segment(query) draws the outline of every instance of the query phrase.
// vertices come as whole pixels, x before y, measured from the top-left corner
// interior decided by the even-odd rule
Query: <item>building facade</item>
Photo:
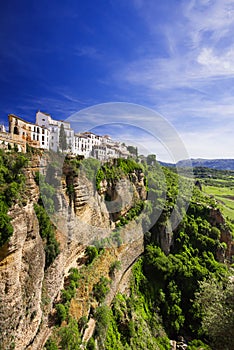
[[[67,146],[67,152],[73,152],[74,144],[74,130],[70,127],[70,123],[69,123],[65,121],[59,121],[52,119],[52,118],[49,114],[39,111],[36,114],[36,124],[46,128],[50,131],[49,142],[49,148],[55,152],[57,152],[60,148],[59,141],[59,137],[62,124],[63,125],[66,136]]]
[[[26,144],[36,148],[55,151],[53,152],[61,151],[86,158],[92,157],[100,160],[105,161],[111,158],[127,158],[129,155],[127,148],[124,144],[114,141],[107,135],[101,136],[90,132],[76,133],[71,127],[69,122],[54,120],[49,114],[38,111],[36,114],[36,124],[23,120],[23,119],[13,114],[8,115],[9,127],[9,133],[6,132],[4,127],[0,125],[0,144],[4,146],[10,143],[11,145],[18,144],[19,150],[26,151]],[[61,149],[60,141],[60,137],[62,126],[64,131],[64,136],[66,140],[67,149]]]
[[[16,135],[22,140],[26,142],[31,146],[37,148],[45,149],[48,150],[49,148],[49,131],[46,127],[31,123],[26,121],[19,117],[12,114],[10,114],[9,116],[8,114],[9,128],[9,134],[11,134],[12,138]]]

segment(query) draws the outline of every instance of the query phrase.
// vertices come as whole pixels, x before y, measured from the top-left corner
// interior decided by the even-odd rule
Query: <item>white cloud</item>
[[[182,87],[197,88],[201,86],[207,78],[212,78],[218,75],[224,77],[233,75],[234,65],[234,44],[233,40],[234,20],[234,0],[195,0],[189,1],[185,0],[180,8],[176,12],[181,12],[180,16],[175,16],[172,22],[166,22],[162,25],[158,25],[155,19],[156,11],[158,4],[150,1],[147,7],[139,9],[139,13],[144,17],[147,25],[151,34],[154,33],[156,41],[159,34],[163,37],[168,49],[167,54],[163,53],[162,57],[144,54],[136,60],[126,64],[123,68],[123,72],[117,72],[117,75],[123,77],[128,82],[132,84],[145,86],[152,89],[164,89]],[[157,42],[154,43],[152,38],[152,46],[157,47]]]
[[[203,48],[200,53],[197,59],[198,63],[204,67],[206,69],[206,73],[211,76],[223,75],[224,76],[232,76],[234,73],[234,47],[233,47],[225,53],[219,56],[215,55],[214,50],[211,48]]]
[[[163,38],[167,51],[159,52],[141,55],[137,59],[122,66],[115,74],[115,78],[124,83],[128,83],[132,89],[138,91],[140,86],[145,92],[145,100],[167,117],[180,132],[181,136],[190,152],[191,156],[218,157],[233,157],[233,136],[231,132],[234,128],[234,104],[233,91],[234,67],[234,0],[184,0],[174,9],[176,13],[170,22],[171,17],[165,18],[165,23],[160,26],[155,19],[158,3],[150,1],[150,6],[141,7],[139,11],[148,26],[150,34],[154,34],[156,48],[159,44],[157,42],[159,35]]]
[[[233,153],[234,143],[232,135],[228,135],[229,131],[221,128],[214,128],[213,130],[209,131],[201,129],[199,130],[183,133],[181,133],[181,137],[184,142],[190,157],[197,158],[201,157],[204,158],[233,158]],[[219,142],[221,138],[222,142]]]
[[[186,1],[185,0],[183,8],[183,13],[185,17],[188,21],[187,26],[187,32],[189,36],[192,41],[193,45],[197,46],[203,41],[206,34],[209,33],[209,40],[214,40],[215,43],[222,38],[230,32],[233,27],[233,22],[234,4],[233,0],[212,0],[208,1],[196,0]]]

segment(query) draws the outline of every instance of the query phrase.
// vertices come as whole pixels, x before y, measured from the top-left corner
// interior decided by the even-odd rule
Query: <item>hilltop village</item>
[[[9,129],[8,133],[3,125],[0,126],[0,148],[7,148],[16,147],[21,152],[26,152],[27,145],[37,148],[56,152],[61,150],[66,153],[69,153],[86,158],[92,157],[104,161],[113,158],[127,158],[130,154],[125,144],[113,140],[107,135],[101,136],[90,132],[76,133],[71,127],[70,123],[66,121],[60,121],[52,119],[51,115],[40,111],[36,112],[36,119],[35,124],[27,121],[15,115],[11,114],[8,115]],[[61,147],[61,135],[65,140],[65,146]]]

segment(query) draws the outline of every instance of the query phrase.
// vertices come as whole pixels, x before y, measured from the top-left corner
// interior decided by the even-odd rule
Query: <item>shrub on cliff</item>
[[[45,209],[42,205],[36,204],[35,203],[34,207],[38,220],[39,224],[39,228],[40,234],[43,240],[46,257],[45,268],[48,268],[54,260],[59,253],[59,244],[55,236],[55,228],[53,224],[52,224],[48,215]]]
[[[106,278],[102,276],[100,279],[100,281],[94,285],[93,290],[93,294],[96,299],[99,303],[103,302],[106,296],[109,291],[109,287],[110,281]]]
[[[88,265],[92,263],[94,259],[98,256],[98,251],[96,247],[97,246],[87,246],[85,252],[87,256],[86,265]]]
[[[67,311],[64,305],[62,304],[58,304],[56,305],[57,317],[59,325],[65,320],[66,320],[67,316]]]
[[[1,209],[4,207],[3,203],[0,202],[0,240],[0,248],[4,243],[8,242],[7,241],[13,233],[13,228],[11,224],[11,218],[8,216],[6,210],[5,212]]]
[[[6,153],[2,150],[0,150],[0,246],[1,246],[8,241],[13,232],[13,228],[11,224],[11,219],[7,214],[10,207],[17,202],[21,203],[20,202],[23,197],[23,187],[25,180],[23,173],[23,168],[27,163],[27,158],[20,154],[12,152],[11,154]]]

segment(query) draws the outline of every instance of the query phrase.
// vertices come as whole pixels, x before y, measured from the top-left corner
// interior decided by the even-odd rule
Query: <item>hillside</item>
[[[1,231],[0,250],[0,309],[1,313],[0,328],[0,349],[31,350],[82,349],[183,349],[189,343],[188,350],[209,349],[218,350],[224,348],[231,350],[234,326],[230,315],[234,308],[232,295],[233,287],[230,278],[234,252],[232,219],[223,214],[218,202],[205,191],[193,186],[192,179],[181,178],[171,170],[158,165],[148,166],[130,159],[126,160],[119,159],[102,165],[92,158],[82,161],[75,158],[65,159],[57,154],[31,150],[25,155],[13,151],[7,152],[1,151],[0,176],[1,211],[0,222]]]
[[[200,159],[191,159],[190,161],[186,160],[179,161],[177,164],[177,166],[182,167],[190,166],[191,163],[193,167],[204,167],[213,169],[226,170],[234,170],[234,159],[202,159],[198,158]]]
[[[205,159],[200,158],[196,159],[182,160],[176,163],[171,163],[163,162],[159,161],[159,162],[162,166],[171,167],[175,167],[175,166],[183,168],[184,167],[202,167],[212,169],[223,170],[227,170],[234,171],[234,159]]]

